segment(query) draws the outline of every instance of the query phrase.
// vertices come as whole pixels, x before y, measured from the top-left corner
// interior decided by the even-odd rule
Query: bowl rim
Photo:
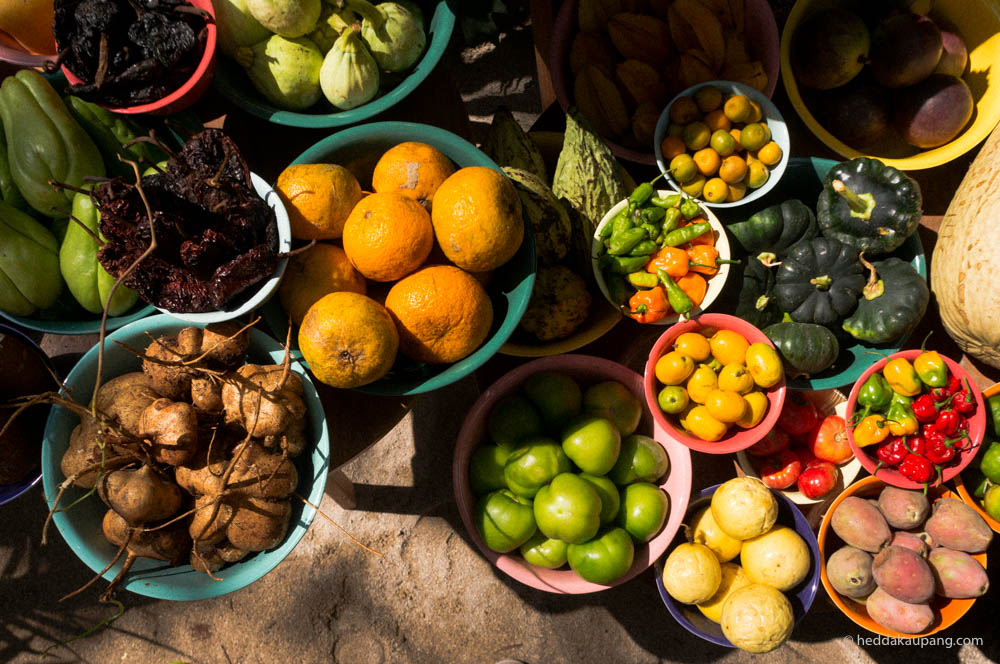
[[[629,202],[627,198],[614,205],[602,218],[595,230],[591,240],[591,265],[594,278],[602,295],[612,308],[616,308],[609,292],[599,265],[600,253],[603,248],[601,233],[620,210],[627,206]],[[702,205],[703,201],[691,198],[682,192],[672,189],[658,189],[656,195],[661,197],[680,193],[682,199],[690,199],[698,204],[717,236],[715,245],[721,259],[731,259],[732,253],[729,238],[724,226],[712,210]],[[723,263],[716,274],[705,280],[708,287],[703,302],[687,314],[695,317],[706,311],[723,291],[730,272],[730,263]],[[665,326],[681,321],[681,315],[675,313],[658,321],[642,324]]]
[[[224,321],[239,317],[263,305],[276,292],[287,265],[292,241],[289,217],[286,209],[277,191],[265,180],[252,171],[250,175],[254,190],[275,213],[278,242],[277,252],[285,255],[278,259],[275,270],[270,277],[260,283],[254,294],[235,308],[198,313],[172,312],[160,307],[154,307],[159,312],[185,322],[196,324],[205,324]]]
[[[23,343],[39,357],[52,374],[58,378],[59,374],[52,360],[40,345],[14,326],[0,323],[0,339],[5,335],[11,335]],[[9,494],[0,496],[0,505],[13,501],[26,493],[40,481],[42,476],[40,459],[36,469],[20,481],[5,485],[0,485],[0,489],[9,490]]]
[[[811,505],[828,502],[835,497],[835,490],[844,488],[856,479],[862,468],[860,461],[853,454],[851,458],[838,464],[834,464],[838,471],[838,483],[831,492],[824,496],[816,499],[807,498],[794,486],[784,489],[776,489],[798,505]],[[847,397],[842,391],[836,388],[830,388],[821,390],[805,390],[801,392],[805,398],[821,409],[824,416],[835,415],[843,418],[846,411]],[[750,456],[746,450],[741,450],[736,453],[737,462],[741,470],[745,475],[759,479],[759,474],[754,467]],[[830,394],[830,399],[839,399],[834,407],[825,409],[819,406],[816,395],[824,392]]]
[[[769,401],[768,411],[762,420],[755,427],[727,435],[715,442],[705,441],[685,434],[664,415],[657,403],[657,381],[655,375],[655,364],[666,347],[681,333],[706,328],[730,329],[743,335],[749,343],[763,342],[774,348],[773,342],[757,328],[749,323],[729,314],[709,313],[675,324],[662,333],[650,350],[644,371],[644,381],[646,404],[657,424],[664,429],[671,439],[691,449],[708,454],[729,454],[748,448],[765,436],[774,426],[780,414],[787,391],[786,379],[783,372],[778,383],[764,391]]]
[[[240,88],[233,83],[233,76],[245,76],[239,66],[226,57],[212,83],[220,95],[246,112],[271,123],[292,127],[320,129],[346,126],[363,122],[393,107],[424,82],[440,62],[450,42],[456,21],[456,16],[446,0],[437,0],[430,19],[425,15],[426,30],[430,36],[424,53],[407,76],[388,92],[356,108],[325,113],[306,113],[280,109],[272,105],[254,90],[254,97],[246,97]]]
[[[864,372],[853,385],[848,398],[846,418],[848,425],[846,429],[849,444],[865,470],[888,484],[905,489],[923,489],[924,485],[905,478],[896,469],[885,467],[876,469],[877,463],[863,450],[857,444],[854,438],[851,420],[856,408],[858,394],[863,383],[872,375],[883,368],[890,360],[901,358],[911,361],[922,353],[922,349],[910,349],[899,351],[877,361]],[[976,402],[976,411],[969,420],[969,433],[972,444],[971,449],[961,452],[959,463],[943,469],[941,483],[952,480],[964,470],[978,453],[985,435],[986,417],[986,408],[981,390],[965,369],[942,353],[941,357],[951,373],[968,382]]]
[[[669,165],[664,162],[661,145],[669,123],[669,110],[679,98],[692,95],[698,90],[705,87],[724,88],[724,91],[735,91],[748,97],[759,104],[770,131],[772,140],[778,144],[782,151],[780,161],[775,167],[770,169],[770,175],[764,185],[750,192],[740,200],[731,202],[712,203],[700,198],[694,199],[706,206],[720,209],[735,208],[760,199],[776,186],[786,170],[791,154],[790,136],[783,115],[770,98],[747,85],[732,81],[720,80],[713,80],[690,86],[673,97],[662,110],[655,127],[653,145],[656,165],[674,188],[680,192],[681,186],[669,172]]]
[[[535,258],[534,236],[530,231],[530,221],[525,217],[525,231],[524,242],[512,261],[522,252],[527,251],[532,267],[529,273],[506,293],[496,294],[508,304],[507,314],[493,335],[471,354],[428,377],[405,378],[389,381],[385,378],[354,389],[367,394],[399,396],[414,395],[442,388],[464,378],[487,362],[512,335],[528,305],[537,269]],[[419,140],[433,145],[455,161],[451,154],[458,153],[469,155],[467,166],[484,166],[502,173],[502,169],[472,143],[452,132],[432,125],[398,121],[375,121],[346,128],[326,136],[298,155],[290,164],[319,163],[332,150],[368,140],[387,141],[398,137],[400,141]],[[271,330],[280,336],[287,331],[287,318],[276,314],[277,301],[272,299],[263,309],[270,326],[272,320],[282,328]],[[514,294],[523,289],[528,292],[518,303]],[[296,349],[292,356],[301,359],[301,354]]]
[[[99,333],[101,325],[100,316],[92,320],[74,321],[54,320],[50,321],[41,319],[17,316],[0,310],[0,318],[4,319],[13,324],[26,329],[39,332],[64,335],[74,335],[95,334]],[[120,316],[107,318],[106,330],[109,332],[153,314],[157,310],[153,306],[138,300],[130,312]]]
[[[833,530],[831,524],[833,512],[847,497],[860,494],[865,495],[873,495],[876,489],[890,485],[878,477],[866,476],[847,487],[837,496],[823,516],[817,535],[817,540],[820,551],[820,580],[830,599],[844,615],[857,625],[873,633],[888,637],[909,639],[929,636],[950,627],[960,620],[971,608],[976,599],[950,599],[944,606],[956,605],[958,613],[947,625],[942,622],[932,626],[929,630],[916,634],[907,634],[888,629],[876,623],[866,615],[862,617],[861,610],[851,610],[841,595],[832,587],[827,574],[826,562],[827,558],[825,549],[828,534]],[[945,498],[961,499],[946,486],[940,485],[929,490],[939,494],[932,502]],[[971,554],[986,568],[987,564],[987,553]],[[940,618],[940,608],[936,612],[936,618]]]
[[[582,594],[602,591],[626,583],[648,569],[663,553],[681,526],[690,496],[692,475],[690,451],[665,437],[664,431],[652,420],[652,436],[667,452],[670,465],[667,476],[657,485],[668,494],[670,511],[662,530],[649,542],[635,545],[636,552],[632,566],[625,575],[607,584],[586,582],[566,565],[554,571],[538,568],[527,563],[514,551],[508,554],[500,554],[489,549],[482,540],[474,523],[473,512],[476,499],[468,480],[468,461],[473,451],[483,445],[483,440],[473,438],[474,431],[488,416],[490,408],[502,397],[516,392],[528,376],[544,371],[565,372],[577,379],[582,375],[599,380],[616,380],[626,385],[635,396],[641,400],[641,376],[624,365],[605,358],[580,354],[564,354],[539,358],[520,365],[503,375],[483,391],[469,410],[456,440],[452,466],[453,492],[462,522],[468,535],[481,555],[497,568],[515,580],[535,589],[558,594]]]
[[[205,46],[198,64],[190,77],[178,88],[168,95],[155,101],[135,106],[119,107],[105,107],[111,112],[124,114],[136,114],[161,112],[176,105],[178,101],[190,94],[202,81],[207,76],[211,76],[216,56],[217,42],[217,31],[215,11],[211,0],[185,0],[193,6],[209,13],[211,18],[206,24],[207,29]],[[59,64],[70,86],[80,83],[81,79],[71,72],[65,64]]]
[[[961,133],[944,145],[919,152],[909,157],[899,158],[884,158],[858,151],[845,144],[824,128],[806,105],[794,76],[791,61],[791,45],[794,31],[809,16],[819,11],[822,7],[814,7],[814,0],[797,0],[791,9],[781,32],[780,51],[780,71],[785,91],[794,110],[813,135],[827,147],[845,159],[864,157],[877,158],[889,166],[908,171],[932,168],[951,162],[971,150],[990,134],[1000,120],[1000,112],[994,113],[997,117],[984,123],[973,132],[976,123],[974,118]],[[982,3],[983,9],[994,16],[996,23],[1000,26],[1000,13],[988,3]],[[974,109],[978,108],[978,103],[974,101]]]
[[[151,582],[145,570],[132,569],[120,587],[140,595],[161,599],[188,601],[220,596],[243,588],[266,575],[283,561],[302,538],[315,518],[316,508],[305,503],[297,521],[290,523],[288,533],[277,547],[255,554],[226,568],[231,570],[246,562],[260,559],[260,567],[249,573],[226,578],[222,582],[211,581],[192,590],[181,591],[164,583]],[[319,505],[324,494],[329,465],[331,443],[324,410],[314,384],[303,367],[293,359],[290,369],[299,375],[303,385],[303,396],[308,408],[307,416],[315,441],[312,453],[312,486],[308,498],[312,505]],[[51,508],[60,480],[45,471],[46,467],[59,468],[50,436],[60,420],[68,416],[62,406],[53,406],[49,414],[42,443],[42,478],[46,505]],[[105,341],[105,350],[116,352],[113,341],[127,339],[131,336],[174,330],[188,326],[182,321],[163,314],[130,324],[110,334]],[[53,514],[53,521],[66,542],[80,560],[95,573],[104,569],[106,560],[85,542],[72,541],[66,536],[70,529],[67,513],[60,511]],[[261,330],[251,328],[250,352],[268,356],[273,361],[280,361],[283,351],[282,345]],[[64,379],[63,394],[92,365],[96,365],[98,346],[96,342],[77,362]],[[107,580],[112,580],[120,567],[119,563],[101,576]],[[168,569],[197,574],[188,564]]]
[[[792,516],[793,524],[781,524],[791,528],[806,540],[814,565],[813,573],[795,587],[805,584],[800,592],[806,593],[802,614],[795,619],[795,626],[807,615],[815,599],[820,585],[821,557],[816,536],[806,517],[790,498],[777,490],[769,489],[779,500],[783,500]],[[656,584],[662,602],[676,622],[692,634],[717,645],[730,648],[736,648],[726,637],[716,637],[699,629],[687,619],[679,603],[674,601],[667,591],[662,580],[663,573],[656,573]],[[685,522],[696,506],[699,510],[706,498],[710,498],[722,483],[701,489],[697,498],[686,507]],[[657,571],[661,572],[663,559],[656,562]],[[792,590],[782,592],[787,596]]]
[[[569,77],[564,74],[568,69],[568,56],[572,43],[571,35],[576,22],[579,0],[564,0],[553,20],[552,29],[552,38],[546,55],[556,99],[565,114],[574,105],[571,101],[569,89]],[[781,70],[780,65],[780,31],[770,3],[765,0],[747,0],[748,3],[753,3],[760,16],[766,32],[765,36],[773,38],[774,42],[772,58],[760,59],[766,70],[773,69],[773,76],[769,76],[765,93],[768,98],[773,96]],[[635,163],[652,166],[656,164],[655,154],[626,147],[605,137],[600,137],[608,146],[616,157]],[[565,40],[560,49],[563,37]]]

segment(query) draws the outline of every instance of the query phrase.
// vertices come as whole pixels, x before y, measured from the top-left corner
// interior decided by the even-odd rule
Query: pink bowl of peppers
[[[856,456],[866,470],[889,484],[906,489],[920,489],[941,484],[957,476],[977,455],[985,434],[986,412],[982,392],[964,369],[952,360],[933,351],[914,349],[895,353],[877,362],[861,375],[851,390],[847,403],[848,441]],[[889,402],[885,402],[887,389]]]

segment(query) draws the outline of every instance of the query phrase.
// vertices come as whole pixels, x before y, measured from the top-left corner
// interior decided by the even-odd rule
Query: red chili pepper
[[[884,466],[895,467],[905,458],[908,453],[905,444],[904,437],[894,436],[889,439],[880,445],[876,451],[876,454],[879,459],[879,467]]]
[[[947,387],[939,387],[937,388],[931,388],[930,393],[931,397],[937,402],[941,402],[946,400],[951,396],[952,392],[949,392]]]
[[[953,442],[949,439],[944,438],[942,434],[940,438],[936,438],[932,441],[928,441],[926,449],[926,457],[932,464],[945,464],[951,461],[955,455],[955,451],[952,446]]]
[[[936,404],[931,394],[925,393],[913,401],[911,406],[914,414],[918,421],[923,423],[928,422],[933,422],[937,417],[937,409]]]
[[[961,418],[957,412],[951,409],[947,409],[939,412],[938,416],[934,423],[935,429],[941,432],[947,436],[952,436],[958,431]]]
[[[936,433],[939,433],[934,422],[922,424],[921,430],[921,434],[925,439],[929,440],[932,435]]]
[[[909,453],[920,456],[924,456],[927,448],[927,443],[926,439],[918,435],[911,436],[904,436],[904,444]]]
[[[955,393],[955,395],[951,403],[951,407],[960,413],[964,414],[973,412],[976,407],[975,401],[971,394],[968,390],[963,388]]]
[[[935,470],[933,464],[925,457],[912,454],[908,454],[899,465],[898,470],[905,478],[917,483],[927,483],[934,475]]]
[[[962,389],[962,381],[958,376],[954,375],[949,372],[949,377],[948,382],[945,388],[944,388],[947,392],[950,395],[955,393]]]

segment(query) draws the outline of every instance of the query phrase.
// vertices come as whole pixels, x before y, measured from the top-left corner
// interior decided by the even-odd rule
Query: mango
[[[948,598],[974,598],[984,595],[989,587],[989,580],[986,571],[980,563],[969,554],[942,547],[932,549],[928,557],[928,561],[935,579],[935,594]]]
[[[935,581],[929,565],[922,556],[911,549],[898,546],[889,546],[875,556],[872,567],[874,579],[879,587],[897,599],[912,604],[926,603],[935,593]]]
[[[887,522],[878,508],[864,499],[856,496],[848,496],[838,505],[831,519],[831,524],[836,534],[847,544],[872,553],[878,553],[891,539],[891,533]]]
[[[851,546],[844,546],[833,553],[827,561],[826,568],[828,578],[833,586],[840,594],[853,598],[865,597],[873,591],[876,586],[872,571],[873,558],[870,553]]]
[[[48,308],[55,303],[62,289],[58,255],[59,248],[57,239],[47,228],[27,214],[5,203],[0,202],[0,310],[19,316],[31,316],[36,310]]]
[[[906,530],[918,527],[926,520],[930,513],[930,505],[926,496],[920,491],[903,489],[892,486],[886,486],[879,495],[878,502],[879,508],[889,525],[895,529]]]
[[[993,532],[979,514],[960,500],[951,498],[943,498],[934,504],[933,513],[925,525],[925,530],[933,539],[935,545],[970,553],[985,552],[993,537]]]
[[[934,613],[928,604],[912,604],[897,599],[879,587],[866,600],[866,607],[870,617],[878,624],[895,631],[907,634],[917,634],[929,628],[934,623]]]
[[[912,550],[922,556],[926,556],[928,552],[928,546],[924,540],[918,535],[913,533],[902,531],[894,533],[889,546],[898,546]]]

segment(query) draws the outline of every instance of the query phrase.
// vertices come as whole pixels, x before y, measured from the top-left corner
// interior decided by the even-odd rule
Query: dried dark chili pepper
[[[141,178],[142,191],[149,203],[158,246],[124,282],[153,305],[179,314],[219,310],[273,272],[278,261],[276,217],[252,187],[249,170],[235,143],[220,130],[210,128],[196,135],[168,162],[166,173],[155,173]],[[138,188],[117,178],[96,185],[92,193],[102,216],[100,228],[107,241],[97,256],[109,274],[118,276],[150,246],[150,220]]]

